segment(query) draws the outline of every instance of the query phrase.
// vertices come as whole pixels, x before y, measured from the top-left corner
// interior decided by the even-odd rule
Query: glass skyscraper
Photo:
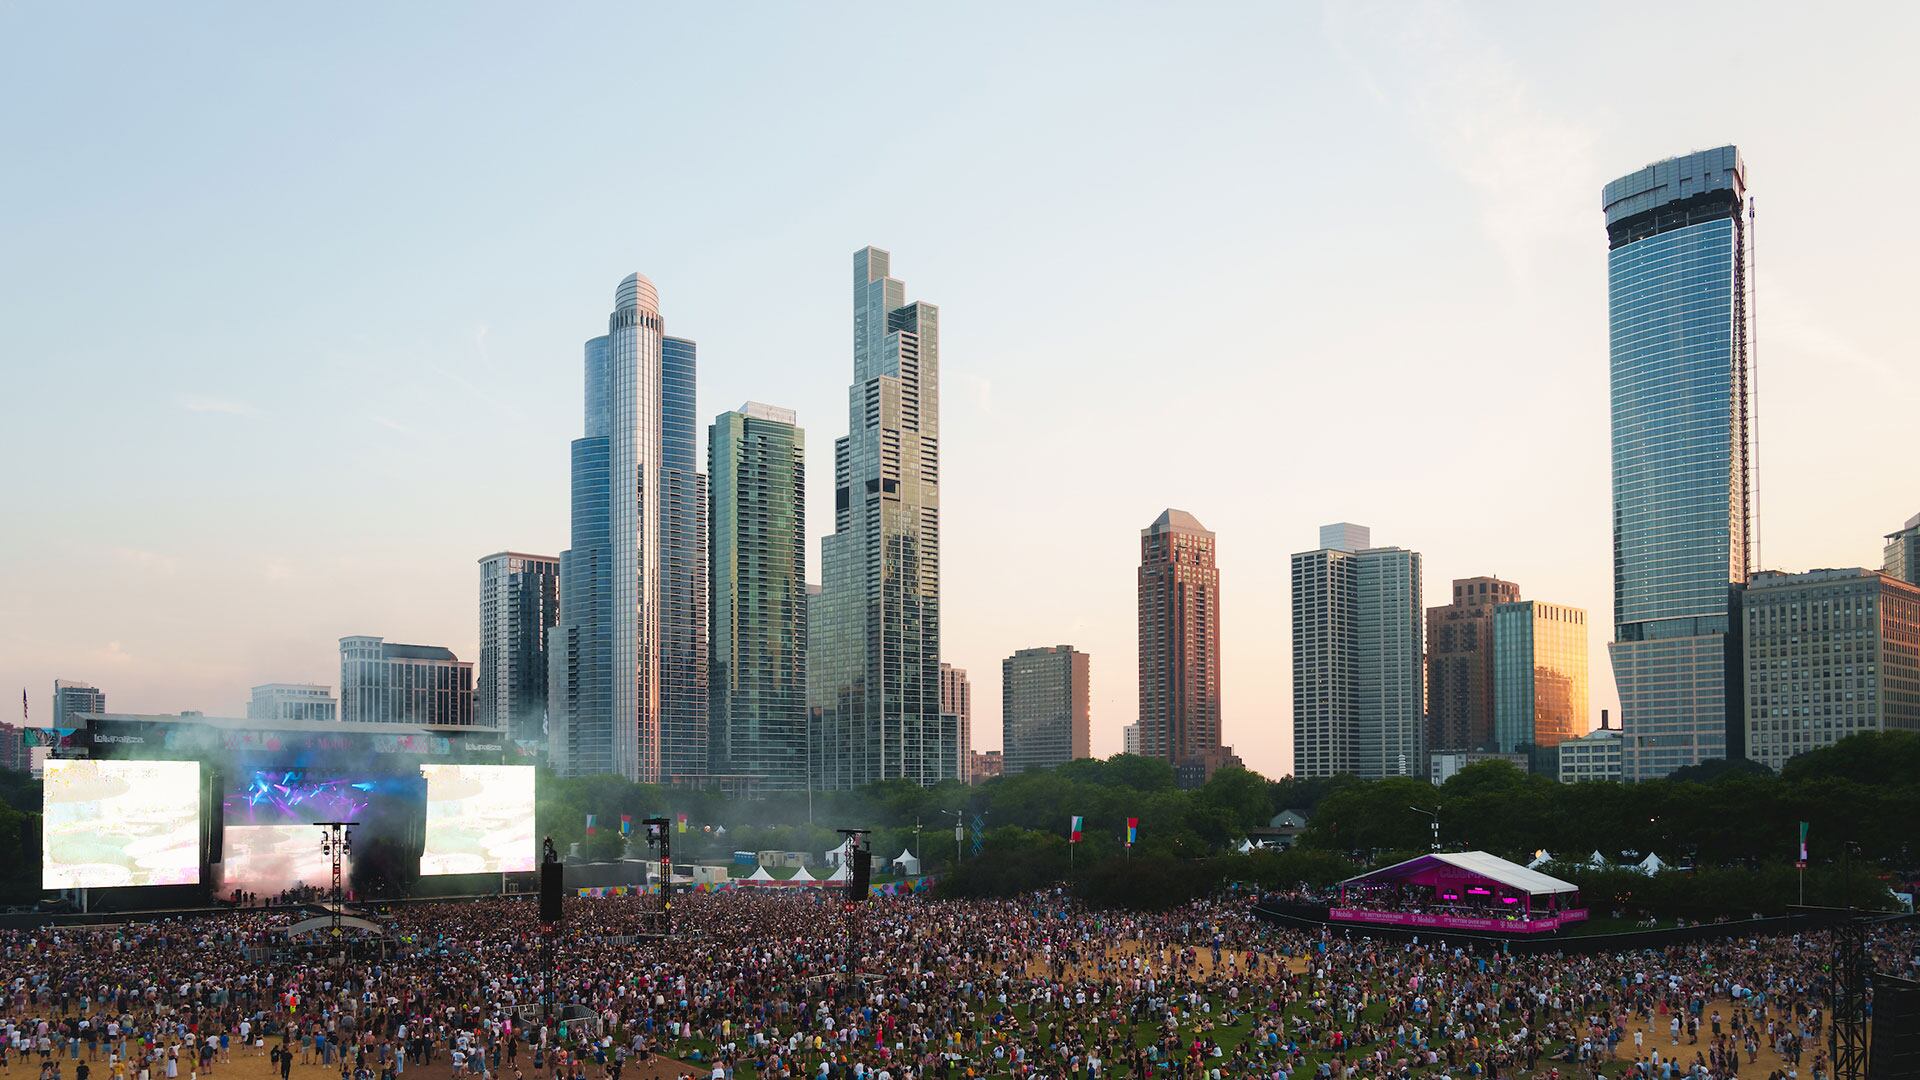
[[[665,337],[656,289],[637,272],[620,282],[606,335],[586,342],[584,436],[572,444],[572,545],[561,557],[561,618],[549,645],[549,750],[552,766],[562,776],[614,773],[649,783],[706,770],[705,481],[696,471],[693,342]]]
[[[1348,773],[1364,778],[1426,775],[1426,749],[1422,567],[1420,554],[1395,547],[1372,547],[1367,528],[1344,523],[1321,528],[1319,549],[1294,554],[1291,559],[1293,664],[1294,776],[1322,777]]]
[[[869,246],[854,254],[854,380],[849,389],[849,429],[835,444],[835,529],[822,543],[822,592],[811,604],[809,690],[816,782],[827,789],[848,788],[901,777],[926,786],[958,776],[956,721],[940,709],[938,353],[938,310],[933,304],[906,301],[904,283],[890,276],[890,255]]]
[[[1661,161],[1606,185],[1603,198],[1610,248],[1608,258],[1612,418],[1612,480],[1615,635],[1610,650],[1621,697],[1624,777],[1629,780],[1658,777],[1707,759],[1738,755],[1739,647],[1729,628],[1734,588],[1747,579],[1749,510],[1745,174],[1736,148],[1729,146]]]
[[[719,416],[709,429],[712,542],[710,589],[712,617],[710,653],[712,769],[718,773],[760,775],[764,791],[805,790],[808,782],[807,623],[804,438],[793,411],[750,402]]]
[[[1090,755],[1090,663],[1088,655],[1068,645],[1021,649],[1003,660],[1003,774],[1009,776],[1031,770],[1052,768]]]
[[[1587,735],[1589,702],[1586,613],[1583,609],[1531,600],[1511,602],[1492,609],[1496,749],[1503,753],[1553,749],[1566,740]],[[1545,757],[1535,757],[1536,765],[1544,765]],[[1549,775],[1557,775],[1557,769],[1543,769]]]
[[[508,736],[528,749],[544,749],[548,703],[549,635],[558,615],[559,560],[555,557],[502,551],[480,559],[479,623],[480,644],[474,712],[476,726],[504,728]]]

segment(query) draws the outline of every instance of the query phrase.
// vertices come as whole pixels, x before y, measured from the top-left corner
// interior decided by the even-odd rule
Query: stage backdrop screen
[[[427,764],[420,766],[427,783],[425,842],[420,871],[423,876],[455,874],[525,872],[535,869],[535,769],[530,766]]]
[[[42,888],[55,889],[197,884],[200,880],[200,768],[197,762],[50,759],[45,763]]]
[[[230,891],[234,888],[269,896],[299,885],[328,889],[331,882],[331,857],[319,849],[323,830],[313,825],[230,825],[225,826],[223,840],[222,888]],[[349,855],[343,859],[343,880],[350,871]]]

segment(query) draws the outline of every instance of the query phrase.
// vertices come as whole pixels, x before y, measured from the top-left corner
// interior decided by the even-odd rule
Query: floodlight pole
[[[1441,850],[1439,809],[1428,810],[1415,806],[1410,806],[1409,809],[1417,813],[1429,816],[1431,820],[1431,851],[1438,854]]]
[[[328,821],[314,823],[323,830],[322,852],[331,859],[331,888],[330,933],[335,945],[341,968],[345,968],[345,942],[342,930],[342,911],[344,900],[342,873],[343,860],[351,851],[351,827],[359,825],[358,821]]]

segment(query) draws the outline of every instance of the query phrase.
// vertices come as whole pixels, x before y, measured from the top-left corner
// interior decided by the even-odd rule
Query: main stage
[[[1510,936],[1551,934],[1588,918],[1576,886],[1482,851],[1426,854],[1340,882],[1338,903],[1328,909],[1329,921]]]

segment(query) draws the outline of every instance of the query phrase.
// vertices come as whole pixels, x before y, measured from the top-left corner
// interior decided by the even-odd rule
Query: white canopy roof
[[[764,864],[756,867],[755,873],[742,880],[752,882],[767,882],[777,880],[768,871]]]
[[[1649,853],[1646,858],[1639,863],[1639,869],[1648,874],[1654,874],[1666,869],[1666,864],[1655,853]]]
[[[1536,854],[1535,858],[1526,865],[1530,869],[1535,869],[1554,860],[1551,854],[1542,848]]]
[[[821,880],[836,882],[851,881],[851,870],[849,861],[843,860],[839,864],[834,873],[830,876]]]
[[[786,880],[794,882],[801,882],[819,880],[812,876],[804,865],[797,869],[796,873],[792,877]]]
[[[1590,865],[1603,868],[1609,865],[1604,856],[1596,849],[1590,857],[1588,861]]]
[[[1342,885],[1388,880],[1409,875],[1421,868],[1417,865],[1431,860],[1451,866],[1488,879],[1515,890],[1532,895],[1569,893],[1579,891],[1577,886],[1482,851],[1431,853],[1348,879]]]

